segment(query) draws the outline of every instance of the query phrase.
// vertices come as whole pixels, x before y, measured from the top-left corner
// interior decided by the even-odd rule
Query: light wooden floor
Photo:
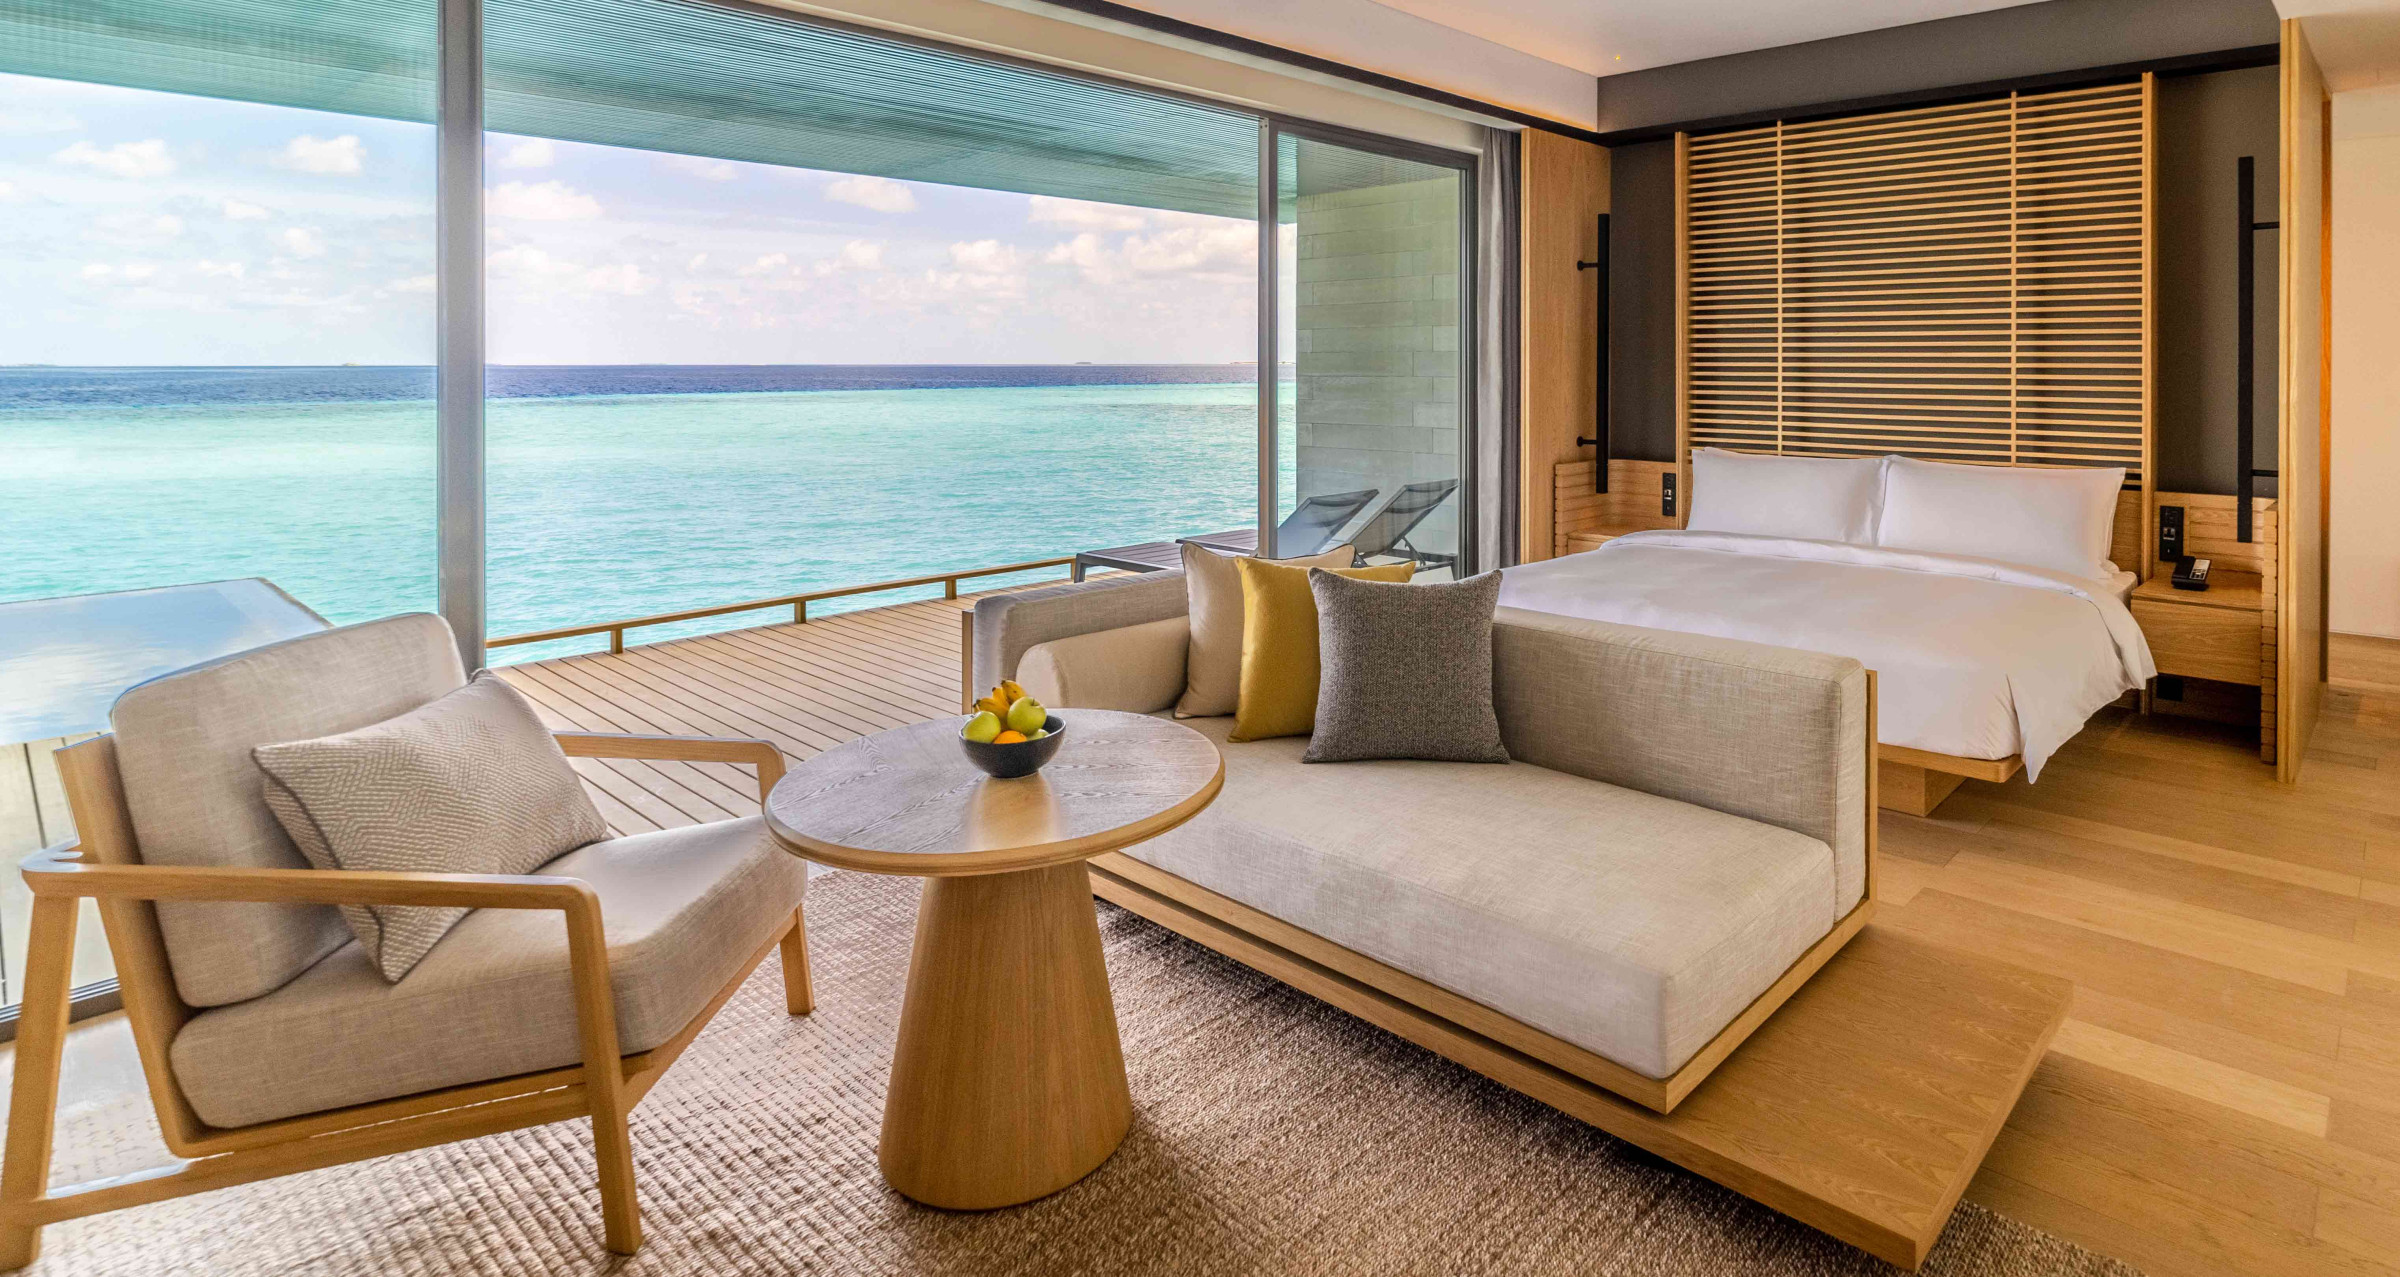
[[[1975,1200],[2158,1274],[2400,1274],[2400,643],[2359,643],[2336,651],[2338,684],[2300,785],[2280,787],[2239,735],[2204,723],[2109,710],[2053,760],[2038,786],[1970,782],[1931,820],[1884,816],[1886,905],[1878,924],[2064,975],[2079,985],[2075,1010],[1970,1194]],[[505,670],[561,727],[765,736],[799,759],[862,732],[955,710],[958,602],[931,601]],[[582,762],[618,828],[631,831],[755,811],[744,772],[707,765]],[[78,1029],[75,1050],[108,1059],[121,1016]]]

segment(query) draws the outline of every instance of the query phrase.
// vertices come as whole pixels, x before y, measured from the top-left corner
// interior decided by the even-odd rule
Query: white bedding
[[[1659,531],[1623,535],[1593,550],[1505,570],[1500,605],[1618,623],[1747,640],[1853,657],[1878,673],[1879,737],[1883,743],[1983,760],[2021,754],[2029,777],[2099,709],[2156,674],[2151,654],[2125,603],[2126,573],[2107,583],[1991,560],[1844,544],[1722,533]]]

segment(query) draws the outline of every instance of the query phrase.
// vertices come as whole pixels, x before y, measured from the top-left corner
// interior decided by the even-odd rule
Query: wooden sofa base
[[[2003,783],[2023,769],[2020,755],[1996,760],[1973,759],[1884,744],[1878,748],[1879,804],[1882,808],[1920,817],[1928,816],[1968,778]]]
[[[1315,951],[1356,972],[1373,969],[1397,978],[1370,983],[1270,939],[1240,921],[1265,915],[1152,867],[1114,853],[1092,862],[1094,893],[1269,976],[1894,1264],[1913,1269],[1923,1263],[2070,1006],[2071,983],[1866,927],[1759,1020],[1673,1112],[1657,1112],[1493,1036],[1491,1021],[1513,1026],[1516,1035],[1546,1036],[1470,1002],[1486,1023],[1475,1028],[1386,991],[1414,978],[1315,937]]]

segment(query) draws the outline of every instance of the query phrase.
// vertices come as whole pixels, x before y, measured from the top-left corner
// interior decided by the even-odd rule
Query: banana
[[[1002,698],[1011,703],[1026,696],[1025,688],[1012,680],[1004,679],[996,690]]]
[[[978,700],[975,707],[979,711],[988,711],[1005,719],[1008,709],[1008,703],[995,696],[987,696]]]

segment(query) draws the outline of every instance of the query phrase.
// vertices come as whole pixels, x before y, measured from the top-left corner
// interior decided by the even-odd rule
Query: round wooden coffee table
[[[1223,758],[1209,738],[1172,721],[1110,711],[1060,710],[1067,736],[1055,758],[1035,776],[996,781],[972,767],[955,739],[964,719],[951,717],[853,740],[802,763],[774,787],[766,805],[766,822],[788,851],[842,869],[925,877],[878,1157],[888,1183],[917,1202],[953,1209],[989,1209],[1030,1201],[1077,1182],[1113,1153],[1131,1123],[1130,1097],[1084,859],[1161,835],[1206,808],[1222,786]]]

